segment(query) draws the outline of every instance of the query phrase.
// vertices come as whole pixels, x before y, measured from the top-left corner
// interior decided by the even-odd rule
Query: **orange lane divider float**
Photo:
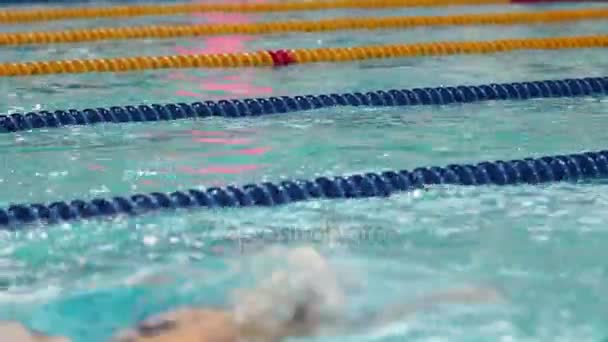
[[[315,21],[287,21],[244,24],[167,25],[122,27],[115,27],[53,31],[26,32],[20,33],[0,33],[0,45],[48,44],[81,42],[105,40],[118,40],[152,38],[168,38],[231,34],[263,34],[293,32],[316,32],[363,29],[371,30],[380,29],[411,28],[410,27],[452,25],[456,26],[473,25],[506,25],[552,23],[570,21],[608,19],[608,8],[558,10],[541,12],[464,14],[460,15],[438,16],[361,17],[349,18],[338,18]]]
[[[556,0],[413,0],[308,0],[310,1],[254,3],[188,3],[166,4],[145,4],[99,7],[44,8],[40,9],[9,9],[0,11],[0,24],[20,23],[72,19],[83,19],[117,17],[130,17],[164,15],[174,15],[201,12],[270,12],[303,11],[356,8],[361,9],[372,9],[414,7],[458,6],[467,5],[484,5],[554,1]]]
[[[153,69],[186,68],[227,68],[284,66],[295,64],[326,62],[347,62],[371,59],[466,54],[483,54],[505,52],[516,50],[549,49],[602,48],[608,47],[608,35],[584,36],[498,40],[490,41],[463,41],[384,45],[338,48],[299,49],[268,51],[246,53],[209,54],[162,56],[144,56],[112,58],[64,60],[5,63],[0,63],[0,76],[19,76],[70,73],[113,72],[139,71]]]

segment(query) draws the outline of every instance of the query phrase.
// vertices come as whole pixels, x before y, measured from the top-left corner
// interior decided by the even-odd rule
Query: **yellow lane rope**
[[[224,68],[281,66],[297,64],[324,62],[345,62],[370,59],[466,54],[486,54],[528,49],[555,49],[600,48],[608,47],[608,35],[595,35],[591,36],[580,36],[524,39],[511,39],[488,41],[464,41],[365,46],[341,48],[296,49],[290,50],[262,51],[247,53],[182,55],[168,56],[143,56],[115,58],[43,61],[0,64],[0,76],[18,76],[69,73],[114,72],[138,71],[152,69],[185,68]]]
[[[308,0],[310,1],[255,3],[237,3],[233,4],[217,3],[197,3],[159,4],[149,4],[103,7],[82,7],[39,9],[12,9],[0,11],[0,23],[19,23],[56,20],[113,17],[128,17],[184,14],[198,12],[277,12],[356,8],[365,9],[372,9],[406,7],[426,7],[456,5],[475,5],[508,4],[512,0]]]
[[[387,17],[362,17],[329,19],[317,21],[288,21],[245,24],[223,24],[152,26],[118,27],[68,30],[49,32],[0,33],[0,45],[46,44],[84,42],[89,41],[139,39],[146,38],[167,38],[230,34],[260,34],[294,32],[314,32],[365,29],[371,30],[380,29],[408,28],[422,26],[461,25],[506,25],[562,22],[567,21],[608,19],[608,8],[561,10],[540,12],[467,14],[444,16],[409,16]]]

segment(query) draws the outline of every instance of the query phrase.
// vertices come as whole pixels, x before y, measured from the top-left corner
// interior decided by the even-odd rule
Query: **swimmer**
[[[503,298],[496,290],[484,288],[467,288],[439,293],[424,297],[408,305],[397,305],[382,312],[365,327],[360,324],[348,323],[343,316],[346,299],[337,277],[327,262],[315,249],[300,246],[284,256],[276,255],[286,259],[286,269],[274,272],[255,289],[241,292],[235,296],[236,304],[231,311],[189,308],[180,309],[142,322],[132,330],[120,334],[111,342],[212,342],[279,342],[290,337],[301,337],[318,335],[332,331],[350,332],[364,328],[377,327],[403,318],[420,311],[442,304],[467,304],[500,302]]]
[[[284,267],[274,271],[253,289],[237,291],[234,296],[234,304],[232,309],[228,310],[205,308],[182,308],[144,320],[132,329],[117,334],[110,342],[280,342],[287,338],[323,335],[334,332],[351,332],[357,330],[379,327],[387,323],[397,321],[417,312],[442,304],[460,303],[465,304],[501,302],[503,297],[494,289],[474,288],[450,291],[424,297],[413,303],[389,308],[375,317],[367,321],[364,328],[361,323],[350,323],[344,318],[346,298],[337,276],[328,263],[315,249],[307,247],[299,247],[285,254],[276,250],[271,251],[271,257],[278,262],[285,262]],[[20,331],[20,335],[10,340],[13,342],[68,342],[70,340],[30,333],[14,323],[7,331]],[[0,325],[0,336],[5,336],[6,325]]]
[[[281,249],[272,249],[269,256],[285,262],[284,267],[274,272],[254,289],[237,291],[234,297],[235,305],[231,311],[205,309],[185,308],[154,317],[141,323],[133,330],[121,333],[113,342],[166,342],[170,341],[199,342],[209,341],[226,342],[278,342],[288,337],[317,335],[322,325],[336,323],[345,300],[336,276],[325,259],[312,248],[297,248],[285,254]]]

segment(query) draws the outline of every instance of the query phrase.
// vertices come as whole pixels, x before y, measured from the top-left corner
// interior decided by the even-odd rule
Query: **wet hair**
[[[176,320],[166,316],[158,315],[159,316],[154,316],[139,322],[133,330],[124,331],[112,339],[113,342],[132,342],[136,341],[138,337],[153,337],[176,328],[177,324]]]
[[[177,325],[177,322],[169,317],[160,316],[156,316],[149,319],[143,321],[136,325],[136,330],[140,336],[149,337],[157,335],[168,330],[176,329]]]
[[[294,313],[291,320],[293,323],[302,323],[306,322],[309,318],[309,314],[310,314],[308,305],[300,304],[298,305],[297,305],[294,311]]]

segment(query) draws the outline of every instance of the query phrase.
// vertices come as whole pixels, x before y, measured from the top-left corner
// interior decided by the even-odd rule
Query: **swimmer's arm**
[[[475,288],[471,287],[440,292],[431,295],[425,296],[411,303],[401,306],[393,306],[380,315],[380,323],[398,319],[414,314],[418,312],[431,309],[439,305],[448,304],[482,304],[500,302],[504,299],[497,290],[490,288]]]
[[[401,320],[422,311],[431,309],[437,306],[445,304],[483,304],[500,302],[504,300],[503,296],[496,290],[491,288],[473,288],[471,287],[440,292],[424,296],[413,302],[397,304],[393,305],[379,313],[373,314],[371,316],[361,317],[361,320],[343,325],[343,328],[347,328],[350,332],[360,330],[364,327],[369,328],[374,328],[389,323]]]
[[[17,322],[7,321],[0,321],[0,341],[21,342],[70,342],[69,338],[54,336],[50,336],[34,331],[29,330],[24,326]]]

